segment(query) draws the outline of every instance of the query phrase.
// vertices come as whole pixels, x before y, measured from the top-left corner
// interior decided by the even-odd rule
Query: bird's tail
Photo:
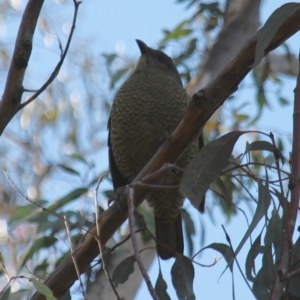
[[[162,218],[155,217],[155,225],[157,244],[157,252],[160,257],[165,260],[175,256],[175,252],[183,253],[184,244],[183,243],[183,238],[182,227],[181,214],[179,214],[173,223],[164,222]]]

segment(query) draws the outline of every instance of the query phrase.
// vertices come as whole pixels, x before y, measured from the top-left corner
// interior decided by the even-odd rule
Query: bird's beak
[[[143,42],[140,40],[136,39],[136,41],[139,47],[141,54],[143,55],[147,53],[148,46]]]

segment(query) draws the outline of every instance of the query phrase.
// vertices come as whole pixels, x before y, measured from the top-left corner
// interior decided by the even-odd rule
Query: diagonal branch
[[[203,90],[193,96],[190,105],[175,131],[171,135],[160,148],[155,155],[135,179],[133,182],[141,181],[146,176],[158,170],[167,162],[174,163],[180,156],[192,141],[198,136],[206,122],[218,107],[237,89],[239,84],[249,72],[254,61],[255,55],[255,49],[259,31],[246,45],[227,66],[220,75]],[[98,222],[101,234],[100,239],[102,245],[105,245],[108,240],[112,235],[122,224],[127,218],[127,214],[123,212],[127,210],[127,199],[125,195],[117,204],[115,203],[99,217]],[[59,297],[63,295],[73,284],[77,279],[76,272],[71,257],[68,257],[49,277],[45,283],[53,292],[54,296]],[[265,51],[265,55],[280,45],[286,40],[300,29],[300,7],[284,22],[272,40],[269,46]],[[98,251],[97,243],[92,235],[87,234],[83,242],[74,253],[80,272],[84,272],[94,258],[99,254]],[[146,190],[141,188],[136,188],[135,193],[135,205],[137,206],[142,203]],[[31,300],[44,299],[42,295],[36,293]],[[91,229],[91,233],[96,237],[96,225]],[[154,183],[148,181],[143,183]],[[120,206],[123,208],[121,213]]]

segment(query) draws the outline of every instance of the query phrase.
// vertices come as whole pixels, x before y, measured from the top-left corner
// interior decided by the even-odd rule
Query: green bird
[[[144,42],[137,40],[141,55],[135,70],[117,93],[112,105],[108,126],[109,133],[108,140],[110,169],[114,190],[131,182],[153,156],[171,131],[175,128],[183,115],[190,99],[183,88],[180,76],[171,58],[161,51],[150,48]],[[154,211],[158,255],[163,259],[168,259],[175,256],[176,252],[183,253],[183,240],[181,214],[181,209],[184,199],[177,189],[159,189],[150,189],[145,198]],[[179,167],[185,168],[200,146],[195,141],[186,151],[177,163]],[[161,185],[179,185],[182,174],[171,170],[168,175],[162,180]],[[204,210],[204,201],[199,210]]]

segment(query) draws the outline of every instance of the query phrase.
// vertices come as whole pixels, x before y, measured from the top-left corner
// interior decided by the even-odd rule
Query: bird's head
[[[163,75],[169,77],[182,86],[181,78],[171,58],[162,51],[153,49],[149,47],[143,42],[140,40],[136,40],[137,43],[141,52],[141,56],[138,63],[137,70],[144,70],[148,68],[151,68]]]

